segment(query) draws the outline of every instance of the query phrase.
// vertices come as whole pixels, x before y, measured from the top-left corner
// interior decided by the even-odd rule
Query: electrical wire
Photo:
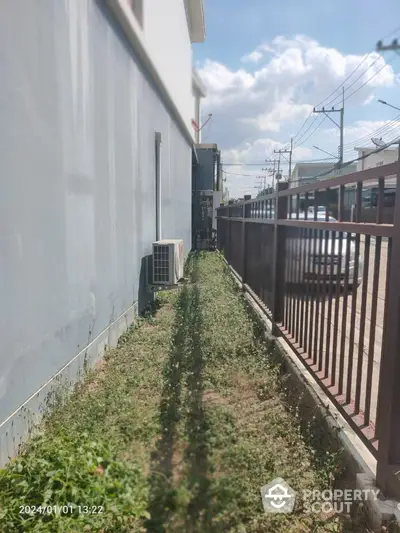
[[[252,174],[253,175],[248,174],[236,173],[232,172],[228,172],[224,170],[222,170],[223,173],[229,175],[241,176],[246,177],[250,177],[257,178],[257,176]]]
[[[330,161],[337,158],[330,157],[328,158],[315,159],[303,160],[293,160],[291,164],[304,163],[320,163]],[[223,163],[223,166],[239,166],[243,167],[250,166],[262,166],[266,163]],[[255,175],[237,173],[229,171],[222,169],[222,172],[226,174],[243,176],[256,177]],[[281,166],[288,163],[282,161]]]
[[[350,80],[350,79],[365,62],[374,52],[376,50],[373,50],[366,55],[365,55],[358,65],[355,68],[339,86],[335,89],[326,97],[322,100],[314,107],[318,107],[325,103],[326,101],[344,86],[346,82]],[[304,128],[310,118],[313,114],[313,111],[311,111],[293,138],[293,146],[301,144],[301,137],[298,141],[298,137]],[[396,27],[396,28],[383,37],[381,40],[384,40],[391,36],[397,32],[400,31],[400,27]],[[356,81],[366,73],[368,69],[356,80]],[[306,131],[315,123],[315,118],[311,125]],[[370,68],[378,59],[369,66]],[[356,82],[353,82],[351,86]],[[302,137],[304,136],[305,132]]]
[[[356,146],[360,142],[362,142],[366,140],[370,140],[371,137],[375,137],[381,134],[385,133],[394,128],[400,126],[400,114],[393,119],[392,119],[379,128],[373,131],[369,134],[355,140],[349,143],[344,144],[344,148]]]
[[[324,116],[323,116],[322,120],[320,120],[319,124],[317,126],[306,138],[301,140],[302,144],[303,144],[318,130],[326,119],[328,117]]]
[[[209,137],[210,137],[212,129],[212,125],[213,121],[212,118],[211,118],[208,123],[207,133],[204,139],[202,139],[203,144]]]
[[[380,147],[374,150],[367,154],[358,157],[346,162],[341,166],[339,170],[359,161],[366,159],[372,155],[380,152],[386,149],[390,146],[391,142],[390,142],[381,147]],[[329,170],[314,176],[310,177],[310,179],[315,179],[321,177],[323,177],[332,173],[334,171],[339,169],[336,166]]]
[[[346,96],[346,92],[345,95],[344,101],[348,100],[348,99],[356,93],[368,83],[376,76],[386,67],[390,65],[393,61],[395,57],[395,55],[394,55],[386,62],[371,76],[366,80],[358,87],[356,89]],[[351,84],[346,90],[348,89],[370,69],[368,69],[363,73],[362,73],[360,77]],[[338,101],[333,104],[333,107],[339,103],[340,103],[340,98]],[[377,60],[373,62],[369,68],[371,68],[376,62],[379,58]]]

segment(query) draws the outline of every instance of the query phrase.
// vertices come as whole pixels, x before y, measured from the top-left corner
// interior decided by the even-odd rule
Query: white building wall
[[[60,383],[73,384],[82,370],[103,356],[105,345],[114,346],[120,334],[133,322],[135,314],[153,297],[148,289],[147,268],[156,234],[155,132],[161,132],[162,230],[164,238],[183,238],[186,253],[191,249],[191,182],[192,148],[150,76],[126,41],[122,26],[111,17],[106,5],[96,0],[1,0],[0,39],[2,82],[0,88],[0,156],[2,172],[0,203],[0,467],[15,454],[31,423],[37,421]],[[191,103],[191,84],[187,91]]]
[[[389,149],[377,153],[373,153],[363,160],[357,162],[357,171],[359,171],[375,167],[384,165],[398,161],[398,153],[397,149]],[[358,150],[358,155],[360,156],[370,152],[375,149],[365,149],[363,150]]]
[[[143,26],[133,16],[131,20],[133,29],[157,70],[168,91],[179,111],[190,132],[194,132],[191,122],[193,117],[192,70],[192,51],[186,14],[183,0],[144,0],[143,5]]]

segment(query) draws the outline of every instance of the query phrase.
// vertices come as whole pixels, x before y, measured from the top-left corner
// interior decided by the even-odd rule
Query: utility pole
[[[278,160],[274,159],[273,160],[269,159],[264,161],[267,163],[271,163],[273,164],[273,168],[269,167],[270,168],[264,168],[261,170],[268,172],[271,176],[272,174],[272,188],[274,188],[275,173],[276,165],[278,162]],[[265,176],[265,189],[266,187],[266,180],[267,176]]]
[[[398,42],[398,39],[394,39],[390,45],[383,45],[383,43],[381,40],[377,42],[376,49],[376,51],[380,52],[385,51],[398,51],[400,50],[400,46]]]
[[[271,169],[266,168],[262,168],[262,171],[265,172],[265,173],[263,177],[264,183],[264,191],[266,191],[267,183],[267,172],[271,172]]]
[[[279,154],[278,165],[278,169],[277,174],[281,173],[280,172],[280,159],[281,155],[285,154],[289,154],[289,172],[288,181],[290,181],[291,173],[292,158],[293,144],[293,138],[291,138],[290,146],[290,150],[285,149],[285,150],[280,149],[278,150],[274,150],[274,153],[278,153]]]
[[[343,144],[344,122],[344,88],[343,86],[342,95],[342,106],[340,109],[336,109],[333,107],[330,109],[325,109],[323,106],[321,110],[313,109],[313,113],[322,113],[338,127],[340,131],[340,137],[339,156],[339,160],[337,164],[337,168],[341,168],[343,165]],[[340,113],[340,122],[338,125],[329,115],[329,113]]]
[[[272,190],[274,190],[275,182],[275,169],[276,161],[274,158],[273,163],[273,167],[272,184]],[[279,168],[279,159],[278,161],[278,170]]]
[[[258,189],[258,193],[259,195],[262,191],[263,185],[263,176],[256,176],[257,181],[258,179],[261,180],[261,181],[255,184],[254,188]]]

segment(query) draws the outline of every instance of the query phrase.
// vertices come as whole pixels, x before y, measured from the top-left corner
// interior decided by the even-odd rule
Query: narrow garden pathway
[[[305,513],[299,501],[292,514],[266,514],[262,507],[260,488],[278,476],[284,478],[294,490],[329,488],[336,471],[337,457],[328,451],[313,447],[312,430],[302,427],[296,410],[288,408],[278,367],[271,362],[264,342],[221,258],[216,253],[201,253],[190,258],[187,269],[188,283],[178,291],[162,294],[158,311],[142,319],[121,338],[118,348],[107,353],[104,364],[90,375],[66,402],[59,400],[45,421],[41,433],[31,440],[22,454],[0,473],[0,532],[71,533],[89,532],[206,533],[278,533],[368,531],[350,520]]]

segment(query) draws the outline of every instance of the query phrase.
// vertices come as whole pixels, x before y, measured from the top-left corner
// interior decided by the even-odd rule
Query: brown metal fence
[[[223,206],[218,209],[218,247],[232,267],[242,279],[244,288],[250,288],[261,300],[277,334],[284,336],[301,360],[306,365],[377,459],[377,482],[388,495],[400,496],[400,180],[397,179],[393,224],[383,223],[385,179],[392,181],[399,176],[400,162],[295,188],[281,182],[276,193]],[[370,223],[361,222],[363,188],[368,186],[368,181],[378,179],[379,187],[375,221]],[[344,200],[347,187],[356,188],[356,201],[353,216],[354,222],[345,222]],[[338,219],[332,218],[327,210],[318,211],[314,198],[323,206],[324,195],[332,201],[332,190],[337,190],[337,203],[333,211]]]

